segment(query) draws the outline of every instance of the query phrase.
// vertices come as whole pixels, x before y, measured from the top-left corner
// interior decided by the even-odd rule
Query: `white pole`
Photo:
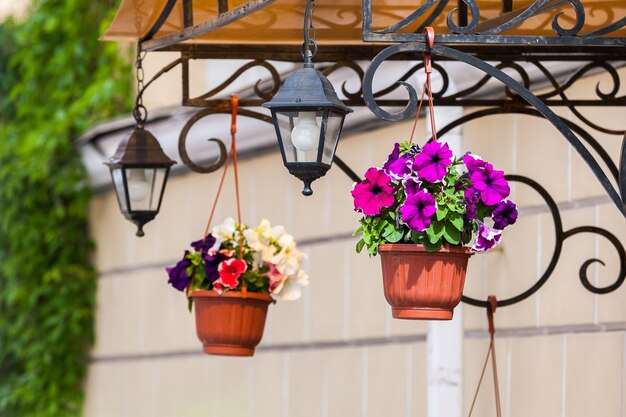
[[[431,321],[428,325],[427,342],[427,417],[462,417],[464,404],[463,391],[463,307],[461,303],[455,310],[453,320],[444,322]],[[435,102],[435,122],[438,130],[462,116],[463,110],[459,107],[437,107]],[[446,141],[455,155],[460,156],[464,151],[462,130],[458,128],[447,133],[442,139]],[[433,90],[438,91],[441,85],[441,79],[435,71],[432,75]],[[453,94],[457,90],[451,78],[447,94]],[[427,127],[427,134],[432,134],[428,116],[426,113]],[[427,107],[425,102],[423,107]]]

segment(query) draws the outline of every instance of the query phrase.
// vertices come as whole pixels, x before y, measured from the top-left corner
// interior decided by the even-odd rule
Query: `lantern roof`
[[[168,167],[176,163],[175,161],[170,159],[163,151],[157,139],[148,131],[142,128],[135,128],[121,141],[115,153],[106,164],[110,166],[125,166],[129,167],[138,166],[149,168],[150,167]]]
[[[321,72],[316,69],[309,63],[289,76],[284,82],[282,86],[270,102],[264,104],[264,107],[281,109],[282,108],[319,107],[330,107],[339,111],[344,114],[352,112],[352,109],[345,105],[338,97],[331,83]]]

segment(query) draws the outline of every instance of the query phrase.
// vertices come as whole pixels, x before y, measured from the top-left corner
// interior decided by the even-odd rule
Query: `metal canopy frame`
[[[433,68],[441,77],[443,86],[433,94],[438,106],[484,106],[439,129],[438,138],[458,126],[475,119],[500,114],[518,113],[547,119],[589,166],[604,190],[619,211],[626,219],[626,137],[623,131],[603,127],[583,115],[579,107],[626,107],[626,96],[618,94],[622,80],[617,69],[626,63],[626,16],[616,16],[612,8],[621,1],[547,0],[524,1],[525,7],[515,9],[518,0],[501,0],[501,13],[498,18],[482,19],[481,0],[423,0],[413,11],[393,25],[382,29],[374,29],[372,0],[362,0],[362,44],[320,46],[317,58],[319,68],[326,76],[341,69],[360,81],[360,88],[351,91],[342,86],[345,103],[352,107],[367,107],[382,120],[399,121],[414,116],[417,109],[417,91],[405,81],[424,66],[421,61],[380,91],[373,91],[373,77],[382,64],[391,60],[414,61],[426,51],[439,61],[450,60],[464,63],[484,73],[473,86],[457,92],[449,91],[450,77],[443,66],[434,63]],[[227,45],[184,42],[230,24],[270,4],[276,0],[251,0],[229,11],[227,0],[217,0],[218,16],[208,21],[194,24],[192,0],[168,0],[155,24],[138,43],[143,51],[178,51],[182,56],[167,67],[182,63],[183,105],[202,108],[183,128],[179,140],[181,159],[194,172],[213,172],[225,161],[225,146],[216,138],[222,152],[219,160],[210,166],[198,166],[190,160],[186,150],[186,138],[191,126],[203,117],[230,112],[229,101],[215,97],[248,70],[261,67],[268,71],[268,81],[256,83],[252,96],[239,99],[240,115],[271,123],[271,116],[253,109],[274,97],[283,79],[271,61],[301,62],[300,48],[281,44]],[[626,279],[626,250],[618,238],[608,230],[593,226],[583,226],[564,231],[558,206],[547,190],[534,180],[520,175],[507,175],[508,180],[520,182],[534,189],[544,200],[554,220],[556,240],[553,256],[546,270],[531,288],[516,296],[498,302],[498,306],[512,305],[529,297],[541,288],[552,274],[559,260],[564,240],[582,233],[592,233],[604,237],[615,247],[620,261],[618,276],[612,284],[601,288],[592,284],[587,275],[588,266],[603,260],[589,259],[581,265],[579,275],[582,285],[591,292],[599,294],[615,291]],[[189,61],[196,59],[243,59],[249,60],[218,87],[198,97],[189,97]],[[587,74],[607,73],[612,85],[597,88],[587,99],[570,99],[567,91]],[[607,152],[594,137],[593,131],[616,136],[616,141],[624,136],[619,166],[614,163]],[[178,32],[154,38],[178,1],[182,1],[183,29]],[[553,74],[546,65],[548,61],[577,62],[581,66],[564,79]],[[444,22],[449,33],[437,34],[432,49],[427,44],[423,29],[436,21]],[[599,26],[586,28],[586,19],[591,12],[591,2],[596,13],[602,7],[608,19]],[[510,34],[516,29],[534,20],[541,21],[542,34],[533,37],[532,33]],[[491,79],[502,83],[502,94],[498,96],[480,95],[481,91]],[[528,68],[532,68],[544,77],[543,93],[534,93]],[[558,117],[551,107],[568,107],[581,124]],[[361,179],[336,155],[334,161],[354,182]],[[388,99],[386,95],[402,88],[406,89],[408,100]],[[463,296],[464,303],[487,308],[487,302]],[[356,61],[371,61],[365,72]],[[398,112],[389,112],[386,107],[400,107]]]

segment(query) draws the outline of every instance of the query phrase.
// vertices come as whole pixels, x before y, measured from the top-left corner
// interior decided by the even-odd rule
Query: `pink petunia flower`
[[[483,169],[486,165],[486,162],[481,159],[476,155],[471,154],[467,153],[461,158],[466,166],[469,173],[471,174],[476,171]]]
[[[238,280],[239,276],[245,272],[247,268],[246,264],[242,259],[232,258],[227,260],[220,263],[218,267],[218,271],[220,276],[220,280],[223,285],[228,288],[232,289],[236,288],[238,284]]]
[[[354,199],[354,204],[355,210],[362,211],[366,216],[371,216],[380,214],[382,208],[390,207],[395,203],[395,198],[393,194],[394,190],[390,184],[391,178],[382,170],[373,167],[368,169],[365,175],[365,180],[355,185],[351,193]]]
[[[418,177],[432,183],[442,180],[445,176],[447,172],[447,167],[452,164],[452,158],[453,154],[446,142],[442,144],[436,141],[431,141],[423,147],[422,152],[417,155],[413,164],[413,168],[417,173]]]
[[[510,188],[504,176],[504,171],[494,170],[492,164],[486,163],[484,168],[476,171],[472,172],[470,176],[473,187],[480,192],[481,199],[485,205],[492,206],[499,203],[510,194]]]
[[[269,267],[269,271],[264,274],[270,281],[269,289],[271,293],[279,286],[284,281],[285,277],[284,275],[280,273],[276,267],[276,265],[270,262],[265,262],[265,266]]]
[[[409,194],[403,205],[402,205],[400,209],[402,216],[402,221],[410,227],[413,230],[420,232],[426,230],[430,226],[432,217],[437,210],[435,198],[425,190],[421,190],[413,194]]]

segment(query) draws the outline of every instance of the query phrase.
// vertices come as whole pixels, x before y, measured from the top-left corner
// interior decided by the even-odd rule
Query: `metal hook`
[[[424,65],[426,73],[428,74],[432,73],[432,62],[431,57],[430,50],[434,45],[434,41],[435,33],[433,27],[429,26],[424,29],[428,47],[428,51],[424,53]]]

